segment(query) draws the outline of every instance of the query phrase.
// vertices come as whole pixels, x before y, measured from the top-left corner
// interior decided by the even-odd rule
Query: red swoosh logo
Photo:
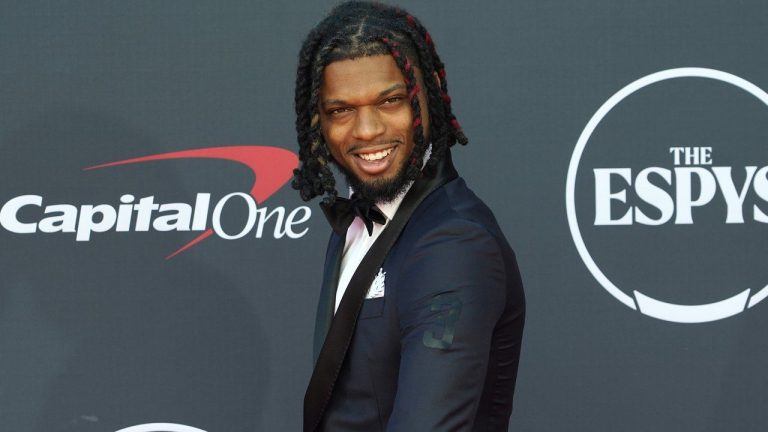
[[[292,176],[293,171],[298,165],[298,157],[292,152],[282,148],[266,146],[242,145],[196,149],[173,152],[134,158],[96,165],[84,168],[84,170],[90,170],[122,165],[162,160],[195,158],[212,159],[222,159],[242,164],[251,169],[255,176],[253,185],[249,192],[258,204],[261,204],[284,185]],[[214,234],[211,228],[166,257],[166,259],[170,259]]]

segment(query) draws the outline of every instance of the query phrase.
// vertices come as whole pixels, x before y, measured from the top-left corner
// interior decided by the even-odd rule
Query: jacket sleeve
[[[484,389],[494,328],[505,308],[507,279],[504,256],[498,240],[483,227],[473,222],[460,220],[442,224],[422,236],[407,256],[398,284],[397,305],[400,330],[401,356],[397,390],[393,410],[387,425],[387,431],[468,431],[472,429],[476,412]]]

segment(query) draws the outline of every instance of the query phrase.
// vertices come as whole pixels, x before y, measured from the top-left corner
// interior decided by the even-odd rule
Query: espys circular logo
[[[204,430],[189,426],[172,423],[152,423],[148,424],[142,424],[121,429],[115,432],[206,432]]]
[[[757,305],[768,296],[765,237],[768,220],[768,160],[765,142],[768,137],[768,93],[746,80],[724,71],[702,68],[676,68],[653,73],[630,83],[608,99],[594,114],[580,135],[570,161],[566,184],[567,217],[572,238],[585,265],[604,289],[627,307],[660,320],[683,323],[703,323],[731,317]]]

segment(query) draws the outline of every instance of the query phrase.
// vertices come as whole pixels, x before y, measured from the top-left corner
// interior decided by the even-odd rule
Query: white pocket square
[[[368,299],[380,298],[384,296],[385,292],[385,279],[386,271],[385,273],[381,267],[379,272],[372,283],[367,293],[365,298]]]

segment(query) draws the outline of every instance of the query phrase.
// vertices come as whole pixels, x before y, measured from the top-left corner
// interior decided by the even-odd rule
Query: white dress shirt
[[[381,234],[386,225],[374,223],[372,233],[369,235],[364,223],[360,217],[355,218],[348,229],[340,267],[340,272],[339,281],[336,292],[334,313],[338,308],[342,298],[352,277],[365,255],[376,240]],[[392,220],[410,186],[391,202],[376,204],[386,218],[388,223]]]

